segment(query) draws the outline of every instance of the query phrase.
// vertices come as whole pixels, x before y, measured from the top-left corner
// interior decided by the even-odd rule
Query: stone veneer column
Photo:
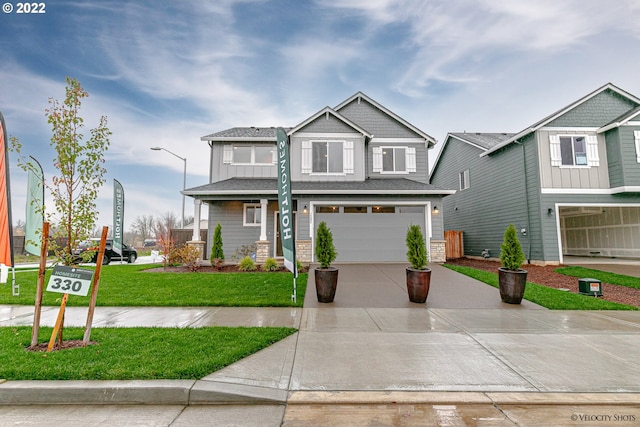
[[[446,262],[446,240],[430,240],[430,249],[429,260],[430,262],[441,263]]]
[[[312,249],[311,240],[296,240],[296,257],[300,262],[305,263],[310,263],[312,259]]]
[[[266,240],[260,240],[256,242],[256,263],[261,264],[265,262],[268,257],[269,259],[270,253],[270,246],[271,242]]]

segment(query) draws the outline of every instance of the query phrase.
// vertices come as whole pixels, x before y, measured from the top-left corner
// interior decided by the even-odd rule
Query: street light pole
[[[174,156],[178,158],[184,162],[183,182],[182,201],[182,211],[181,228],[184,229],[185,223],[185,197],[184,192],[186,189],[186,177],[187,163],[187,159],[180,156],[172,152],[165,148],[159,147],[152,147],[149,149],[156,151],[165,151]]]

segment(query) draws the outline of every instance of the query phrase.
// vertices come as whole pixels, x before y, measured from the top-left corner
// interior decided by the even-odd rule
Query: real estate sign
[[[113,209],[113,250],[122,257],[124,217],[124,191],[122,185],[118,180],[114,179]]]
[[[290,170],[289,141],[287,135],[283,128],[277,128],[277,155],[279,215],[281,239],[285,266],[288,269],[297,277],[297,269],[295,253],[294,220],[293,215],[293,203],[291,191]]]

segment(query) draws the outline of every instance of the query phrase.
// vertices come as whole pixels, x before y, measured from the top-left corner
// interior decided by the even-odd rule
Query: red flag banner
[[[12,235],[12,231],[10,199],[9,164],[8,157],[8,141],[4,117],[0,111],[0,263],[9,266],[13,266]]]

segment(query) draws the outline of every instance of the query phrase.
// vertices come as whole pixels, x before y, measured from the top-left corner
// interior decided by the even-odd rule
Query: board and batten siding
[[[232,178],[277,178],[277,169],[275,164],[238,164],[228,163],[224,161],[224,156],[225,146],[241,145],[268,146],[272,146],[276,151],[276,143],[243,142],[217,143],[212,145],[211,164],[211,182],[217,182]]]
[[[599,164],[598,166],[552,166],[551,153],[551,146],[550,135],[572,136],[575,135],[596,136],[595,131],[553,131],[541,130],[537,132],[540,157],[540,172],[542,188],[569,189],[590,189],[597,188],[602,189],[609,188],[609,178],[607,164],[607,153],[603,135],[597,135]]]

